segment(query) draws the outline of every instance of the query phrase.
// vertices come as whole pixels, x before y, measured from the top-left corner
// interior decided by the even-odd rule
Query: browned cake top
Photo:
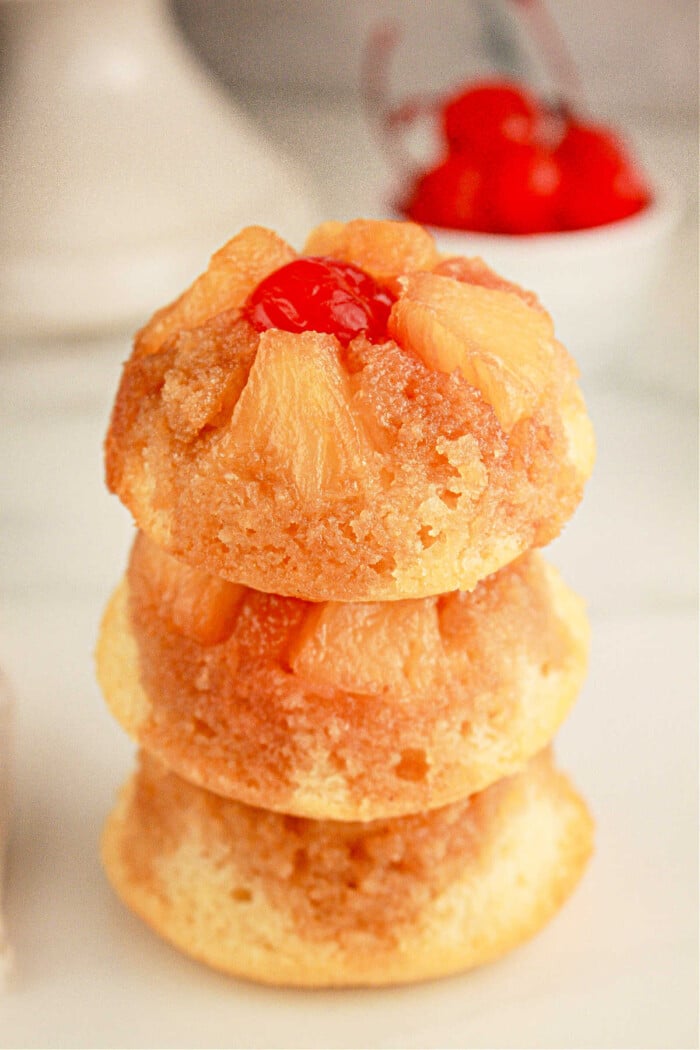
[[[139,335],[122,379],[107,440],[107,482],[131,509],[142,529],[175,554],[215,574],[265,590],[313,599],[362,600],[424,596],[460,587],[466,589],[529,547],[549,542],[573,512],[592,464],[592,440],[572,361],[554,337],[551,321],[533,296],[500,279],[478,260],[440,260],[426,232],[410,224],[358,222],[325,225],[312,235],[306,251],[356,263],[397,294],[382,341],[360,334],[346,343],[327,332],[256,331],[244,312],[246,299],[264,277],[296,256],[277,236],[258,227],[244,231],[213,258],[210,268],[176,303],[159,312]]]

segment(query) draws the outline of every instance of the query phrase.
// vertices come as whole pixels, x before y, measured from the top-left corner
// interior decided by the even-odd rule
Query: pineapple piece
[[[504,429],[509,430],[522,418],[532,415],[550,381],[558,360],[552,321],[545,312],[529,306],[513,292],[464,283],[448,277],[425,273],[401,277],[402,297],[393,305],[388,326],[390,335],[402,346],[415,352],[429,367],[448,372],[458,369],[469,383],[478,389],[491,406]]]
[[[272,329],[261,334],[257,355],[231,418],[231,422],[221,446],[221,456],[234,459],[236,472],[241,476],[273,478],[283,489],[288,486],[296,488],[300,502],[317,502],[348,495],[348,484],[361,482],[375,453],[351,409],[348,379],[339,362],[339,344],[333,335],[313,332],[293,333]]]
[[[305,254],[327,256],[353,263],[368,273],[380,283],[393,287],[397,276],[405,272],[432,269],[440,259],[432,238],[423,228],[413,223],[359,219],[347,223],[329,222],[323,223],[310,234],[305,246]]]
[[[195,569],[175,559],[141,533],[135,542],[132,569],[145,576],[147,584],[157,603],[158,614],[179,633],[205,646],[215,645],[226,640],[231,634],[246,588]]]
[[[434,274],[450,277],[462,282],[499,290],[512,292],[517,295],[528,305],[535,309],[544,310],[536,294],[523,288],[517,284],[507,280],[493,270],[479,257],[444,257],[433,270]]]
[[[442,646],[437,613],[437,598],[365,604],[328,602],[315,607],[306,618],[302,627],[290,646],[288,657],[292,671],[322,687],[367,695],[377,695],[390,691],[395,693],[424,694],[434,687],[436,666]]]
[[[240,307],[248,296],[266,276],[298,257],[293,249],[272,231],[260,226],[252,226],[244,229],[213,255],[208,268],[178,299],[156,312],[147,325],[136,335],[135,352],[140,356],[156,352],[169,336],[181,330],[194,328],[223,311]]]

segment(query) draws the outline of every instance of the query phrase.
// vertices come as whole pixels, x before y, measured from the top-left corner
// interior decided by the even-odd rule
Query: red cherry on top
[[[613,132],[601,126],[571,121],[555,153],[562,170],[562,190],[560,200],[560,226],[567,229],[589,228],[620,220],[636,213],[648,205],[651,195],[646,183],[634,166],[622,142]]]
[[[456,154],[449,156],[446,160],[417,179],[403,208],[406,215],[416,222],[449,228],[487,231],[491,228],[491,220],[486,208],[484,168],[466,156]]]
[[[357,266],[324,257],[304,257],[296,260],[273,272],[258,285],[244,305],[243,314],[258,332],[273,328],[291,332],[315,331],[334,334],[345,345],[362,332],[370,341],[380,342],[385,338],[388,318],[394,299],[393,295]]]
[[[485,156],[500,148],[506,142],[529,142],[533,136],[539,120],[538,104],[532,97],[520,88],[506,82],[495,80],[485,80],[472,85],[447,101],[443,107],[443,129],[451,152],[471,153],[477,156]]]

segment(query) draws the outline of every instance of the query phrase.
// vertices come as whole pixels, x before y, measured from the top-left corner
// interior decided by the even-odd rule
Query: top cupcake
[[[329,221],[312,232],[301,256],[268,229],[248,227],[213,256],[208,270],[176,301],[158,312],[137,336],[119,388],[106,443],[107,480],[151,539],[178,557],[213,574],[260,590],[312,600],[367,601],[427,596],[456,589],[466,590],[528,549],[551,541],[574,511],[594,460],[593,438],[571,359],[555,338],[552,323],[535,296],[498,277],[481,260],[439,256],[429,233],[411,223],[358,220],[345,224]]]

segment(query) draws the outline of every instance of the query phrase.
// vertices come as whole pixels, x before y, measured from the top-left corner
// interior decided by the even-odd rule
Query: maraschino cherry
[[[565,133],[554,155],[560,166],[562,175],[562,189],[560,205],[560,221],[563,228],[572,230],[602,225],[625,218],[643,209],[650,202],[650,193],[642,177],[633,164],[623,144],[614,132],[602,126],[582,122],[572,118],[567,125]]]
[[[489,203],[493,222],[492,231],[516,234],[526,234],[552,231],[558,228],[558,213],[561,194],[562,176],[559,163],[551,151],[535,143],[513,143],[503,149],[490,173],[489,186]]]
[[[379,118],[383,141],[394,168],[406,186],[396,195],[394,207],[404,215],[420,223],[451,229],[517,235],[584,229],[622,220],[646,208],[653,198],[647,181],[619,138],[611,130],[579,117],[582,96],[580,78],[561,32],[543,0],[513,0],[542,52],[560,100],[554,102],[540,98],[519,83],[495,77],[472,81],[442,98],[412,98],[395,107],[390,104],[386,73],[387,59],[396,42],[396,33],[384,30],[374,34],[365,69],[365,95],[370,112]],[[416,171],[412,153],[403,140],[410,126],[428,116],[442,138],[439,154],[431,165]]]
[[[403,209],[407,216],[418,223],[460,229],[488,231],[492,226],[492,219],[488,209],[485,188],[485,173],[483,167],[466,155],[454,154],[420,176],[413,185],[410,197],[404,202]]]
[[[243,308],[243,314],[258,332],[273,328],[291,332],[315,331],[333,334],[345,345],[361,333],[373,342],[381,342],[386,336],[388,316],[395,298],[388,289],[380,285],[367,273],[355,265],[324,257],[303,257],[285,265],[265,278],[250,295]]]
[[[446,100],[440,108],[443,137],[448,153],[437,164],[415,176],[400,207],[404,214],[418,222],[447,228],[519,235],[590,228],[624,219],[647,207],[651,197],[648,187],[619,138],[607,128],[582,120],[566,107],[549,107],[520,87],[502,80],[476,82]]]
[[[536,101],[524,90],[514,84],[499,80],[486,80],[464,88],[445,102],[442,108],[442,121],[444,133],[450,153],[467,153],[484,157],[501,149],[503,145],[512,142],[524,143],[532,140],[540,117]]]

